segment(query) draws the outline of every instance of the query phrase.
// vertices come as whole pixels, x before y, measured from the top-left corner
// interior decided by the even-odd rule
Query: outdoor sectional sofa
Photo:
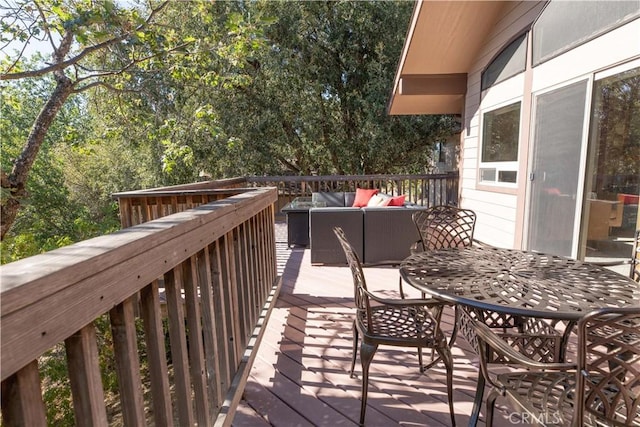
[[[320,192],[312,194],[312,202],[324,202],[327,207],[312,207],[309,212],[311,264],[346,264],[344,253],[333,231],[334,227],[338,226],[342,228],[364,264],[374,264],[384,262],[400,262],[410,254],[410,246],[419,240],[419,234],[412,220],[412,213],[419,209],[426,209],[409,203],[399,206],[371,207],[352,207],[356,193],[348,192]]]

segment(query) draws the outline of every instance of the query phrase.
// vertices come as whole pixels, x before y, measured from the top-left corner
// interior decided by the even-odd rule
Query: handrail
[[[153,211],[156,216],[138,217],[138,224],[109,235],[98,237],[0,267],[0,318],[2,329],[0,376],[2,380],[2,418],[5,425],[46,425],[37,358],[61,342],[65,345],[76,419],[104,426],[107,420],[97,348],[95,320],[108,312],[113,333],[114,351],[124,425],[147,424],[145,409],[152,407],[155,424],[162,425],[177,419],[179,425],[210,425],[220,415],[217,424],[228,425],[235,408],[228,406],[238,403],[234,388],[246,378],[251,361],[244,351],[260,340],[253,327],[264,321],[278,288],[275,253],[274,208],[278,194],[273,187],[214,193],[214,198],[223,193],[228,197],[210,202],[200,194],[200,206],[173,206],[183,212]],[[136,319],[142,319],[149,377],[141,378],[139,362]],[[151,388],[151,403],[143,401],[142,382]],[[165,356],[165,334],[169,336],[171,354],[170,365]],[[174,382],[169,384],[169,364]],[[166,306],[160,303],[161,296],[166,298]]]
[[[268,185],[278,188],[279,197],[278,204],[278,210],[295,198],[302,196],[310,196],[313,192],[334,191],[354,192],[358,188],[375,188],[386,194],[405,195],[408,201],[423,206],[448,205],[458,205],[458,186],[459,180],[457,172],[440,174],[398,174],[376,175],[337,175],[315,176],[257,176],[247,177],[247,185],[260,186]]]
[[[199,196],[206,193],[209,202],[217,197],[224,197],[224,193],[231,188],[236,190],[267,186],[276,187],[278,191],[277,212],[296,197],[309,196],[314,192],[329,191],[354,191],[358,188],[376,188],[385,193],[399,195],[404,194],[409,202],[423,206],[448,205],[458,206],[458,193],[459,177],[457,172],[439,174],[335,175],[313,176],[254,176],[240,177],[144,190],[119,193],[112,195],[120,201],[121,216],[123,226],[129,226],[140,222],[129,222],[130,215],[139,215],[143,220],[145,216],[154,215],[152,211],[160,208],[170,212],[174,211],[172,206],[195,204],[201,203]],[[151,196],[164,196],[163,200],[158,202]],[[123,202],[131,205],[123,207]],[[172,201],[169,197],[176,197]],[[131,213],[126,209],[132,209]]]

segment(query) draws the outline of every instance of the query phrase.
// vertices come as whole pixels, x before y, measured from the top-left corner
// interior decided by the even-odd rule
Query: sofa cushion
[[[312,195],[312,202],[316,202],[325,203],[325,207],[341,207],[348,206],[350,205],[345,205],[344,192],[313,192]]]
[[[385,195],[379,194],[374,194],[369,200],[367,204],[367,207],[373,207],[380,206],[378,207],[386,206],[388,205],[392,198],[388,197],[383,196]]]
[[[345,192],[344,195],[344,206],[347,207],[352,207],[355,200],[355,197],[356,193],[354,192]]]
[[[352,206],[355,207],[365,207],[373,195],[378,193],[378,189],[366,189],[356,188],[356,194],[354,202]]]
[[[386,205],[389,206],[403,206],[405,202],[405,195],[401,195],[399,196],[391,197],[389,203]]]

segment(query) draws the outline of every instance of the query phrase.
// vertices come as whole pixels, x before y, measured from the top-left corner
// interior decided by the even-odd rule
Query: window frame
[[[528,26],[509,40],[491,59],[481,72],[480,77],[481,93],[513,77],[525,72],[526,69],[530,62],[527,45],[531,36],[531,26]],[[522,42],[524,45],[524,58],[521,69],[519,68],[518,70],[497,79],[489,84],[486,83],[485,78],[486,74],[494,63],[520,38],[523,38]]]
[[[546,55],[541,55],[538,59],[536,47],[539,40],[539,35],[541,31],[538,27],[540,21],[549,10],[553,7],[550,0],[540,12],[531,25],[530,35],[532,47],[531,54],[531,58],[527,59],[531,67],[537,67],[562,55],[576,48],[586,44],[635,20],[640,18],[640,9],[634,13],[628,15],[616,22],[612,23],[608,26],[602,27],[592,33],[576,39],[565,45]],[[588,3],[586,0],[581,3]]]
[[[485,108],[481,108],[479,132],[477,179],[478,185],[484,186],[510,188],[517,188],[518,184],[521,179],[520,168],[520,151],[522,140],[522,134],[521,129],[523,121],[523,101],[522,97],[517,97]],[[517,129],[518,129],[516,153],[516,159],[512,161],[497,161],[485,162],[482,160],[485,143],[485,125],[486,115],[501,109],[506,108],[517,105],[519,110]],[[508,181],[499,181],[499,174],[505,172],[517,174],[514,182]],[[495,180],[484,180],[482,175],[484,170],[491,170],[495,170]]]

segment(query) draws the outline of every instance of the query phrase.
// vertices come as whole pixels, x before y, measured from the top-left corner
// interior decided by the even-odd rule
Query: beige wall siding
[[[480,111],[481,95],[481,74],[487,65],[503,47],[530,25],[543,7],[544,2],[513,2],[506,6],[503,15],[494,28],[474,62],[468,77],[468,81],[464,122],[465,126],[462,136],[462,149],[463,159],[461,167],[461,206],[475,210],[478,216],[475,238],[487,243],[504,247],[514,247],[516,243],[516,225],[519,216],[518,197],[514,188],[488,188],[477,184],[477,169],[479,162],[480,127],[481,117]],[[513,93],[513,100],[521,99],[525,80],[521,77],[505,82],[509,93]],[[487,93],[487,101],[493,103],[492,93]],[[527,184],[519,177],[520,185]]]

